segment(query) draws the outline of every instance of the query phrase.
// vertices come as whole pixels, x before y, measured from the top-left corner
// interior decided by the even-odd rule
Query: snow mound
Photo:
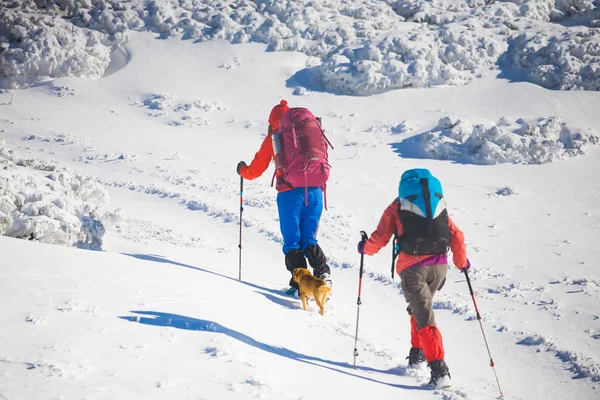
[[[474,9],[482,6],[489,2],[485,0],[460,0],[456,1],[436,0],[425,1],[423,0],[397,0],[391,2],[394,11],[403,17],[408,21],[420,23],[425,23],[437,25],[442,25],[454,21],[467,15]]]
[[[394,89],[409,87],[428,87],[438,85],[461,85],[467,83],[483,69],[493,66],[505,49],[503,44],[485,33],[462,26],[450,26],[443,29],[420,29],[388,35],[377,44],[370,42],[356,49],[345,49],[341,53],[331,56],[316,70],[313,79],[327,91],[338,94],[368,95]]]
[[[164,120],[166,124],[172,126],[187,126],[191,127],[198,126],[206,126],[215,123],[212,119],[208,118],[205,114],[212,113],[216,111],[220,112],[227,110],[227,107],[218,101],[209,102],[204,100],[200,100],[175,104],[175,100],[176,96],[169,94],[150,94],[144,100],[136,102],[135,105],[147,108],[151,111],[148,115],[155,117],[163,117],[169,115],[174,118]]]
[[[72,88],[67,86],[53,86],[51,89],[51,93],[57,97],[74,96],[76,93],[75,89]]]
[[[321,1],[270,0],[258,2],[246,1],[208,1],[198,0],[178,1],[174,0],[118,2],[106,0],[62,0],[57,2],[40,1],[14,2],[0,9],[0,42],[3,46],[0,55],[1,64],[7,64],[0,73],[0,87],[9,88],[26,87],[47,77],[74,76],[93,78],[101,77],[109,62],[110,51],[125,42],[129,30],[148,30],[158,33],[162,38],[180,36],[184,39],[203,41],[221,39],[236,43],[258,42],[268,44],[270,51],[300,51],[310,55],[323,57],[339,48],[374,37],[378,31],[389,29],[401,19],[387,4],[374,0],[361,0],[351,3]],[[35,25],[40,25],[43,29],[35,30]],[[94,63],[94,57],[102,62]]]
[[[522,338],[517,344],[524,346],[530,346],[537,347],[540,351],[544,351],[552,353],[561,361],[569,366],[569,370],[574,374],[574,378],[580,379],[583,378],[590,378],[594,382],[600,381],[600,365],[593,355],[584,354],[571,351],[559,347],[556,339],[551,337],[538,335],[533,335]]]
[[[569,89],[600,90],[600,31],[596,29],[583,28],[579,27],[561,31],[557,33],[540,31],[535,33],[531,32],[521,34],[509,40],[509,49],[502,59],[510,65],[519,68],[525,69],[527,78],[530,81],[550,89]]]
[[[135,104],[141,105],[151,110],[165,110],[171,108],[174,97],[173,95],[165,94],[150,94],[146,99],[141,102]]]
[[[520,193],[513,188],[509,186],[506,186],[494,192],[494,195],[497,196],[506,196],[519,195]]]
[[[600,15],[600,11],[595,0],[505,0],[501,3],[512,3],[517,7],[518,12],[521,16],[536,20],[559,22],[564,22],[572,19],[581,22],[591,21]]]
[[[584,134],[569,128],[565,122],[557,116],[546,118],[540,118],[534,121],[527,122],[521,119],[513,122],[503,119],[494,125],[479,124],[475,125],[468,121],[446,117],[439,120],[437,128],[415,138],[407,139],[418,143],[429,157],[437,159],[452,160],[474,164],[520,163],[527,164],[540,164],[550,162],[567,157],[584,154],[584,147],[588,144],[599,144],[599,138],[591,134]]]
[[[0,87],[7,88],[17,88],[27,86],[33,82],[64,76],[86,77],[94,79],[102,76],[110,61],[110,48],[102,44],[103,35],[99,32],[87,29],[75,29],[71,23],[65,20],[46,15],[18,13],[11,12],[3,5],[0,9]]]
[[[508,65],[528,69],[527,79],[544,86],[560,89],[599,90],[598,32],[590,27],[600,26],[600,8],[594,0],[509,0],[494,2],[486,0],[406,0],[356,0],[349,2],[322,0],[226,0],[222,1],[178,0],[116,2],[108,0],[13,1],[0,8],[0,88],[24,88],[42,80],[64,76],[74,76],[94,79],[103,76],[109,66],[111,51],[128,41],[128,31],[152,31],[164,38],[175,37],[197,41],[226,40],[232,43],[265,43],[268,51],[296,51],[321,59],[321,65],[311,70],[311,80],[296,88],[295,95],[306,95],[306,90],[315,89],[350,95],[368,95],[399,88],[466,84],[497,63],[508,46],[509,50],[505,57]],[[224,64],[222,68],[234,68],[232,64]]]
[[[102,214],[102,207],[108,203],[109,195],[105,188],[93,180],[70,172],[62,168],[35,160],[18,159],[6,149],[3,139],[0,139],[0,234],[17,238],[40,241],[40,242],[98,250],[102,248],[102,238],[105,232],[105,223],[117,223],[120,218],[118,211],[108,214]]]

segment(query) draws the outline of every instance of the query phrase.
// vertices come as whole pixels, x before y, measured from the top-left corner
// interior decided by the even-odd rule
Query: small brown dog
[[[305,268],[297,268],[293,270],[293,279],[298,283],[299,289],[299,294],[302,301],[303,309],[307,310],[307,299],[313,297],[320,309],[320,314],[324,316],[324,304],[329,294],[333,289],[324,282],[324,281],[313,276],[309,270]]]

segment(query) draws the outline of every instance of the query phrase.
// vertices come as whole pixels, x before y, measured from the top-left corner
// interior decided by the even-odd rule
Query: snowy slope
[[[232,43],[265,43],[269,51],[297,51],[316,58],[297,73],[296,91],[319,90],[341,94],[368,95],[400,88],[463,85],[487,73],[490,68],[500,66],[505,74],[554,89],[600,90],[600,76],[600,6],[597,0],[454,0],[364,0],[342,1],[320,0],[132,0],[125,2],[106,0],[88,0],[34,1],[14,0],[5,4],[0,10],[0,88],[23,88],[47,79],[68,76],[97,78],[109,69],[110,52],[125,44],[133,31],[152,31],[164,38],[175,37],[197,41],[226,40]]]
[[[0,133],[16,157],[52,164],[103,185],[111,197],[98,217],[107,224],[101,253],[0,237],[0,324],[0,395],[6,398],[80,398],[323,399],[327,398],[474,399],[497,398],[498,391],[463,275],[451,268],[447,284],[435,299],[436,316],[442,332],[455,388],[449,392],[422,390],[428,372],[408,373],[405,368],[409,344],[409,325],[398,281],[389,278],[390,248],[366,260],[360,317],[358,370],[352,367],[357,305],[359,230],[373,231],[386,205],[394,199],[400,174],[407,168],[426,167],[442,179],[453,219],[465,232],[478,304],[503,391],[510,399],[596,399],[600,374],[600,278],[597,267],[600,218],[599,149],[592,138],[598,135],[600,98],[597,92],[560,92],[497,77],[498,70],[465,86],[391,91],[371,97],[346,97],[317,91],[294,97],[295,85],[288,80],[315,60],[297,52],[265,52],[266,45],[158,40],[150,33],[136,33],[115,57],[109,75],[97,81],[66,77],[0,96]],[[294,106],[306,106],[322,117],[335,149],[331,154],[332,176],[328,190],[329,211],[324,214],[318,237],[333,266],[334,294],[323,316],[301,310],[300,301],[280,294],[288,279],[281,252],[274,189],[269,186],[271,171],[244,187],[242,283],[238,281],[239,178],[234,171],[238,160],[250,160],[265,134],[267,113],[283,96]],[[456,161],[435,160],[422,139],[441,132],[439,120],[447,117],[477,124],[517,127],[518,122],[557,117],[565,123],[548,136],[578,134],[588,139],[579,152],[551,153],[552,163],[476,165],[465,146]],[[36,179],[34,187],[45,185],[43,173],[26,171]]]

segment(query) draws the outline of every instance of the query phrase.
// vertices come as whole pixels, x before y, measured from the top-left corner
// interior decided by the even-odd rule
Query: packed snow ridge
[[[97,250],[101,249],[106,224],[116,224],[122,220],[121,209],[110,213],[104,213],[102,209],[108,203],[109,197],[107,190],[92,179],[73,173],[55,165],[32,159],[20,159],[6,149],[4,140],[0,138],[0,235],[49,243]]]
[[[449,2],[444,0],[357,0],[350,2],[323,0],[235,0],[176,0],[123,2],[104,0],[18,1],[4,2],[0,10],[0,88],[17,89],[44,80],[68,75],[95,79],[102,76],[110,63],[110,52],[127,42],[128,32],[149,30],[163,37],[179,37],[196,41],[221,39],[236,43],[258,42],[267,44],[270,51],[298,51],[318,58],[308,67],[310,79],[295,90],[298,94],[307,89],[350,95],[369,95],[397,88],[465,84],[498,65],[508,73],[518,69],[530,81],[548,88],[600,90],[600,0],[461,0]]]
[[[557,115],[549,118],[542,118],[532,121],[502,119],[496,124],[474,124],[466,120],[446,117],[439,120],[437,127],[431,131],[407,140],[411,144],[423,149],[428,156],[436,159],[453,160],[466,163],[487,165],[501,163],[540,164],[583,154],[585,145],[589,143],[597,145],[600,141],[598,137],[590,133],[582,133],[571,128]]]

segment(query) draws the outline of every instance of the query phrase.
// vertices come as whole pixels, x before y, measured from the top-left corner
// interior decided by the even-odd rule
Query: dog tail
[[[318,288],[319,293],[320,292],[326,292],[324,293],[329,294],[332,290],[333,289],[329,286],[327,285],[323,285]]]

